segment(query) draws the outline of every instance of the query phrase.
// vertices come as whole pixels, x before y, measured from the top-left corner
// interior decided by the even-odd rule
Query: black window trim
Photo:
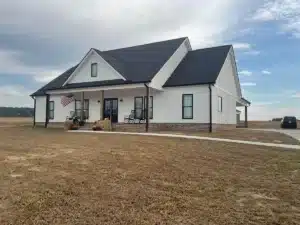
[[[49,101],[49,105],[48,112],[49,110],[49,116],[48,114],[49,119],[53,120],[54,118],[54,111],[55,105],[54,101]],[[51,106],[52,103],[53,104],[53,108],[52,110],[50,106]],[[50,112],[53,112],[53,116],[51,118],[51,113]]]
[[[193,119],[193,94],[182,94],[182,119]],[[184,100],[185,96],[191,96],[192,98],[192,105],[190,106],[184,106]],[[184,114],[184,108],[192,108],[192,113],[191,117],[186,117]]]
[[[223,100],[222,96],[218,96],[218,108],[218,112],[223,112]],[[219,106],[220,106],[219,103],[219,99],[221,99],[221,109]]]
[[[83,111],[87,111],[87,118],[85,119],[89,119],[89,112],[90,104],[89,99],[84,99],[84,102],[89,102],[87,103],[88,107],[83,109]],[[75,100],[75,104],[74,108],[75,116],[77,116],[77,111],[82,109],[77,109],[77,107],[75,106],[77,106],[76,102],[80,102],[81,105],[81,100]],[[85,107],[85,104],[84,105]]]
[[[98,73],[98,63],[92,63],[91,66],[91,77],[97,77]],[[92,70],[93,66],[96,66],[96,74],[97,75],[93,76],[93,68]]]

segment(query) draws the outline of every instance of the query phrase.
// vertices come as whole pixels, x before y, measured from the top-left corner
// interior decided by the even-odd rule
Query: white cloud
[[[257,50],[252,50],[244,52],[244,54],[251,55],[255,56],[260,54],[261,52]]]
[[[233,46],[236,51],[243,51],[244,54],[253,55],[259,55],[260,53],[260,51],[254,49],[252,45],[248,43],[234,43]]]
[[[245,14],[247,4],[251,4],[244,1],[236,0],[187,1],[183,0],[166,1],[154,0],[137,0],[125,1],[113,0],[109,1],[101,0],[88,0],[84,1],[74,0],[58,0],[46,1],[29,0],[25,1],[0,1],[0,74],[26,74],[32,76],[36,81],[44,83],[55,77],[59,71],[63,71],[73,65],[65,62],[75,62],[80,59],[89,48],[94,47],[103,50],[128,46],[166,39],[189,36],[193,49],[206,46],[218,44],[230,39],[231,31],[235,29],[237,24]],[[14,105],[18,105],[20,101],[14,101]]]
[[[283,31],[292,33],[294,36],[300,38],[300,1],[298,0],[269,0],[260,8],[256,11],[252,18],[252,20],[257,21],[262,21],[266,22],[271,21],[277,21],[280,25],[281,23],[281,30]]]
[[[271,72],[267,70],[263,70],[262,73],[262,74],[269,75],[271,74]]]
[[[58,76],[63,73],[63,71],[57,70],[52,70],[47,71],[43,71],[34,76],[34,78],[37,82],[42,83],[47,83],[49,82]]]
[[[41,83],[45,83],[50,81],[62,73],[62,72],[70,67],[70,65],[66,65],[66,68],[60,70],[47,68],[37,67],[30,66],[23,64],[23,62],[19,60],[19,58],[21,54],[20,52],[12,51],[5,51],[0,49],[0,72],[3,74],[10,75],[17,74],[28,75],[33,76],[33,77],[36,81]]]
[[[234,43],[233,46],[235,49],[243,50],[247,49],[245,50],[251,49],[251,45],[248,43]]]
[[[35,91],[27,89],[23,86],[17,85],[3,85],[5,86],[0,86],[0,106],[12,107],[16,106],[23,107],[32,107],[33,105],[33,100],[28,96],[34,92]]]
[[[250,76],[253,74],[251,71],[245,70],[243,70],[238,73],[239,75]]]
[[[259,9],[255,14],[252,19],[255,20],[263,21],[267,21],[274,20],[275,18],[273,14],[269,11],[263,8],[261,9]]]
[[[250,82],[245,82],[240,84],[242,85],[240,86],[256,86],[256,83]]]
[[[17,3],[13,1],[1,1],[0,6],[0,25],[14,24],[11,26],[6,26],[4,32],[12,34],[31,34],[55,41],[59,41],[79,47],[89,48],[90,47],[99,47],[100,49],[121,47],[127,45],[132,45],[157,40],[167,39],[182,36],[190,36],[193,45],[197,46],[208,45],[219,42],[230,28],[234,26],[239,16],[243,15],[243,11],[239,6],[242,4],[237,0],[228,0],[194,1],[176,0],[172,1],[148,0],[136,0],[126,1],[112,0],[110,1],[100,0],[75,1],[71,0],[59,1],[61,0],[44,1],[28,0],[25,2],[21,1]]]
[[[300,98],[300,92],[298,93],[296,93],[292,95],[292,98]]]
[[[264,102],[255,102],[251,105],[254,106],[264,106],[278,104],[281,102],[279,101],[268,101]]]

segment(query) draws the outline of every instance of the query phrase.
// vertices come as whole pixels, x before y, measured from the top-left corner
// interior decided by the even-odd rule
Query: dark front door
[[[104,118],[110,118],[112,122],[118,122],[118,99],[116,98],[112,98],[108,99],[104,99],[104,108],[103,106],[104,113],[103,111]]]

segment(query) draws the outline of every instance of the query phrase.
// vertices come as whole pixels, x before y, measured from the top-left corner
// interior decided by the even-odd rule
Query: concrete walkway
[[[124,132],[114,132],[102,131],[82,130],[70,130],[67,132],[78,133],[83,133],[104,134],[113,134],[130,135],[151,136],[167,137],[176,138],[184,138],[189,139],[204,140],[215,141],[232,143],[245,144],[260,146],[275,147],[279,148],[292,149],[299,149],[300,151],[300,145],[279,144],[271,143],[255,142],[251,141],[237,140],[218,138],[205,137],[197,136],[182,135],[172,134],[150,133],[144,133]]]
[[[267,131],[271,132],[275,132],[282,133],[294,138],[295,139],[296,139],[300,141],[300,129],[250,129],[252,130]]]

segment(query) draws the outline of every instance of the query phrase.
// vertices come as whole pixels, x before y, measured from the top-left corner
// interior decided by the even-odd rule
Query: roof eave
[[[163,85],[163,87],[173,87],[188,86],[203,85],[213,85],[216,83],[214,82],[204,82],[206,83],[200,82],[202,83],[197,83],[183,84],[169,85]]]

